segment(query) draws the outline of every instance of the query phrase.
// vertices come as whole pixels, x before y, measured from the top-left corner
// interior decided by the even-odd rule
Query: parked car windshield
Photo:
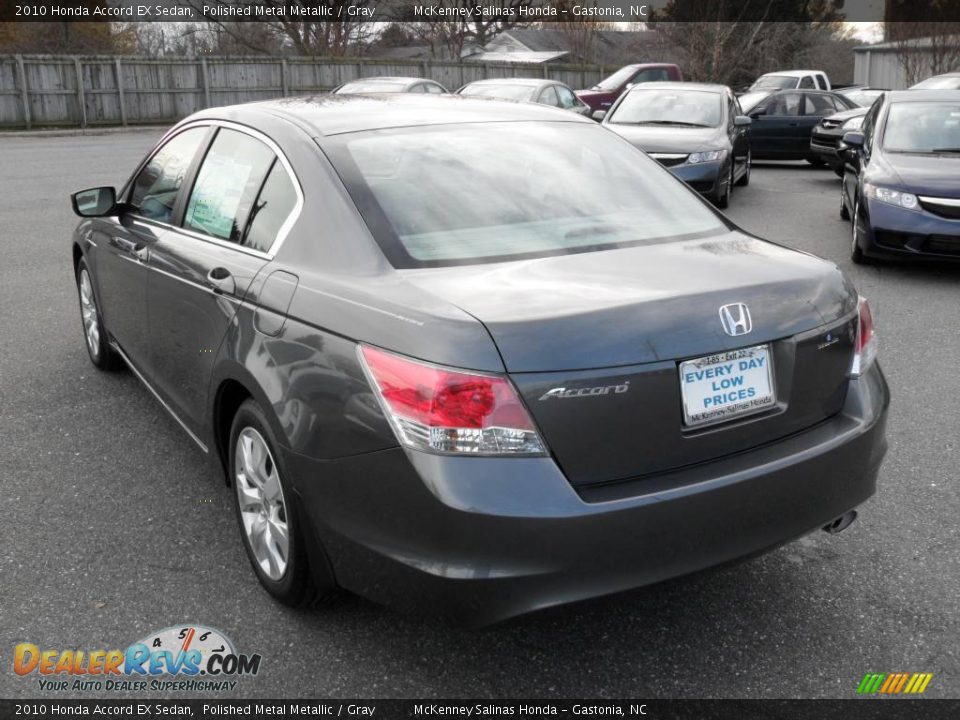
[[[843,93],[839,93],[857,105],[863,107],[869,107],[878,97],[884,93],[884,90],[868,89],[857,89]]]
[[[960,153],[960,102],[935,102],[922,102],[895,103],[890,106],[884,132],[883,149],[890,152],[908,152],[917,153],[950,152]]]
[[[607,92],[616,90],[632,78],[637,70],[629,65],[619,70],[610,76],[601,81],[592,88]]]
[[[931,77],[914,85],[909,89],[960,89],[960,75],[955,76],[937,76]]]
[[[750,90],[771,89],[778,89],[795,88],[797,84],[797,78],[792,76],[772,75],[760,77],[751,87]]]
[[[495,122],[354,133],[332,139],[326,150],[385,253],[397,268],[473,263],[547,256],[702,236],[726,230],[716,215],[667,171],[615,135],[596,125],[559,122]]]
[[[518,84],[489,84],[485,83],[481,84],[477,83],[464,87],[460,92],[461,95],[470,96],[489,97],[514,100],[530,100],[534,89],[534,85]]]
[[[653,124],[704,127],[715,127],[720,124],[722,117],[722,106],[721,95],[714,92],[687,90],[668,90],[635,88],[628,93],[612,112],[608,122],[618,124]]]

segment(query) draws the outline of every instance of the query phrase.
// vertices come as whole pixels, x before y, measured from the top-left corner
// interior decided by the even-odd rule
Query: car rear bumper
[[[818,528],[867,500],[875,491],[877,473],[886,449],[885,424],[888,390],[878,365],[851,384],[843,412],[807,431],[751,451],[656,477],[575,491],[551,458],[456,458],[391,449],[324,463],[284,452],[284,460],[311,525],[326,551],[339,585],[373,600],[404,609],[445,616],[470,624],[486,624],[541,608],[646,585],[762,552]]]
[[[943,218],[923,209],[907,210],[871,199],[869,203],[869,229],[861,241],[863,253],[871,257],[902,260],[921,259],[944,261],[960,261],[960,219]]]

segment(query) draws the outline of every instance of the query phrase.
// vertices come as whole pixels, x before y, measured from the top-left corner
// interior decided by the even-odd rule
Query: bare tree
[[[348,15],[347,8],[370,8],[373,0],[310,0],[261,0],[259,5],[278,12],[277,20],[266,20],[256,23],[219,20],[219,16],[212,13],[204,15],[203,8],[236,8],[236,3],[231,0],[178,0],[179,4],[191,7],[199,16],[206,16],[221,38],[220,46],[226,44],[224,37],[239,50],[261,54],[290,53],[309,56],[346,56],[364,45],[374,32],[373,23],[356,15]],[[293,19],[301,16],[306,9],[327,8],[329,20],[305,20]]]
[[[898,22],[887,32],[896,44],[898,60],[903,70],[907,85],[912,85],[929,76],[960,70],[960,22],[946,22],[927,21],[923,22]]]
[[[812,44],[818,32],[831,32],[828,25],[838,19],[834,0],[717,0],[711,3],[703,3],[698,0],[671,0],[649,25],[663,33],[666,41],[682,50],[685,74],[691,78],[737,86],[764,72],[795,63]]]

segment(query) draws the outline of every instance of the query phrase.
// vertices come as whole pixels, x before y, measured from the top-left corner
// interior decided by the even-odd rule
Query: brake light
[[[530,416],[510,382],[504,377],[449,369],[418,361],[366,346],[360,346],[360,357],[384,411],[401,443],[410,448],[445,454],[504,455],[543,455],[544,447]]]
[[[851,376],[859,376],[865,373],[876,358],[877,350],[877,340],[874,330],[874,325],[871,311],[868,302],[864,297],[860,297],[858,305],[858,324],[855,351],[851,368]]]

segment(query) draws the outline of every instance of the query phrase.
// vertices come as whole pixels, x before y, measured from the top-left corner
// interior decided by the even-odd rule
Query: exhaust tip
[[[829,534],[837,534],[848,528],[854,521],[857,517],[857,513],[855,510],[851,510],[825,525],[822,529]]]

